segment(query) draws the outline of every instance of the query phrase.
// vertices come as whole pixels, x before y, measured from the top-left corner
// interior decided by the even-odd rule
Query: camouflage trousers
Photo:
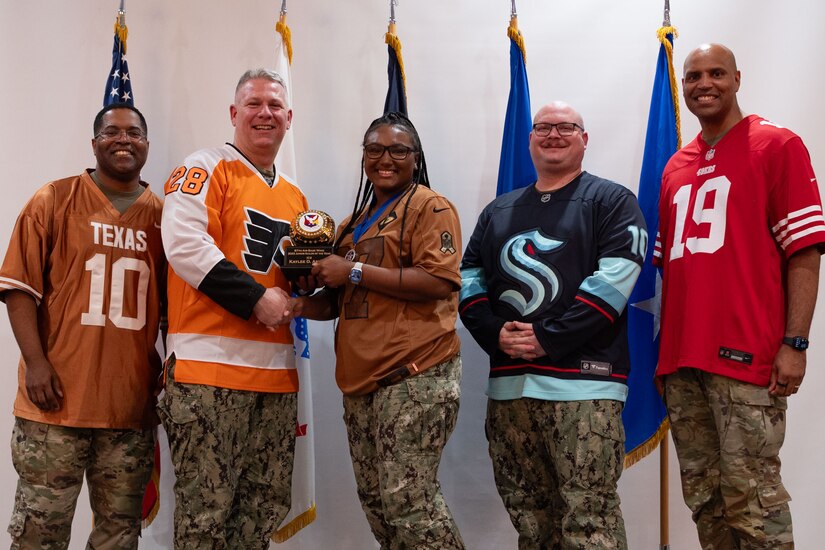
[[[359,498],[372,531],[383,550],[462,550],[464,546],[456,524],[442,495],[437,473],[443,449],[456,423],[459,405],[461,366],[460,355],[456,356],[417,375],[365,396],[344,396],[344,416]]]
[[[153,466],[154,430],[74,428],[45,424],[17,418],[13,430],[11,446],[13,464],[19,476],[12,518],[8,530],[12,538],[11,550],[45,549],[52,550],[68,548],[76,502],[86,474],[94,524],[86,547],[98,550],[121,550],[138,548],[143,496]]]
[[[624,454],[624,432],[621,416],[623,403],[613,400],[553,401],[523,398],[514,400],[488,400],[486,431],[497,488],[512,522],[519,534],[519,549],[524,550],[558,550],[627,549],[626,534],[617,491],[617,483],[622,471]]]
[[[693,514],[702,548],[706,550],[750,549],[793,549],[792,527],[789,506],[790,497],[781,481],[779,451],[784,440],[787,398],[771,396],[766,388],[693,369],[683,369],[664,378],[665,396],[674,441],[679,461],[684,499]]]
[[[171,373],[167,375],[165,394],[157,409],[167,432],[175,475],[174,548],[181,550],[213,549],[218,550],[267,549],[271,536],[289,512],[291,500],[291,485],[297,421],[297,393],[261,393],[174,382]]]

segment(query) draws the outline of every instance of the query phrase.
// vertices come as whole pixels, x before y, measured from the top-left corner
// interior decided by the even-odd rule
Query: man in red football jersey
[[[701,133],[671,158],[664,171],[660,199],[660,223],[653,261],[663,268],[661,344],[658,374],[663,379],[664,394],[680,464],[684,497],[696,523],[703,549],[776,549],[793,547],[789,497],[781,481],[778,453],[784,439],[787,398],[798,391],[804,377],[809,333],[816,298],[821,254],[825,249],[825,224],[819,192],[807,149],[796,134],[757,115],[744,115],[736,100],[741,78],[733,53],[721,44],[708,44],[691,51],[684,64],[683,91],[687,107],[700,120]]]

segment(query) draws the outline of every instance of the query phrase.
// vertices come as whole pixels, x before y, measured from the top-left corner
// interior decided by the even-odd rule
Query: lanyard
[[[406,189],[399,192],[385,201],[382,205],[378,207],[374,213],[368,218],[356,225],[353,231],[353,245],[356,245],[358,241],[363,235],[383,214],[389,205],[402,195]]]

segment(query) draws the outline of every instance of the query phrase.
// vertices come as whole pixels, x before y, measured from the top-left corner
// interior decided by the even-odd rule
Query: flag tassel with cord
[[[633,465],[655,449],[663,439],[669,427],[665,408],[654,381],[658,355],[661,291],[661,273],[651,264],[654,239],[649,237],[646,248],[647,252],[640,276],[629,300],[628,317],[628,332],[632,368],[628,382],[629,392],[623,413],[626,436],[625,468]],[[658,227],[658,203],[661,178],[666,162],[681,147],[678,92],[672,59],[673,39],[677,34],[676,29],[670,26],[668,8],[666,7],[665,23],[657,32],[660,45],[649,115],[638,195],[639,203],[646,222],[648,235],[656,237]]]
[[[390,0],[390,16],[387,33],[385,35],[385,42],[388,47],[388,89],[384,106],[384,113],[393,112],[399,112],[408,115],[406,91],[406,80],[401,52],[401,42],[396,32],[395,6],[398,0]]]
[[[510,90],[507,105],[503,134],[496,192],[497,196],[519,188],[525,187],[535,182],[538,177],[529,152],[529,137],[532,127],[532,120],[529,87],[526,70],[526,56],[523,36],[518,28],[515,1],[513,0],[510,23],[507,32],[510,42]]]
[[[296,364],[300,381],[300,389],[298,397],[298,415],[296,429],[296,439],[292,486],[291,509],[283,522],[272,536],[272,540],[278,543],[284,542],[316,519],[315,488],[314,470],[315,471],[310,369],[310,355],[307,320],[299,317],[293,320],[291,327],[295,344]],[[286,82],[290,106],[292,106],[294,97],[290,70],[293,54],[290,29],[286,22],[286,0],[282,0],[282,4],[279,18],[275,26],[277,43],[274,69]],[[297,181],[293,133],[288,131],[281,145],[276,161],[276,166],[279,174],[293,182]]]

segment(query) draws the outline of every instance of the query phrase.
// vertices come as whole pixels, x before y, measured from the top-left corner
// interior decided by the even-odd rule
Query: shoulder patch
[[[440,251],[445,254],[453,254],[457,251],[454,246],[453,237],[449,231],[445,231],[441,233],[441,246]]]

